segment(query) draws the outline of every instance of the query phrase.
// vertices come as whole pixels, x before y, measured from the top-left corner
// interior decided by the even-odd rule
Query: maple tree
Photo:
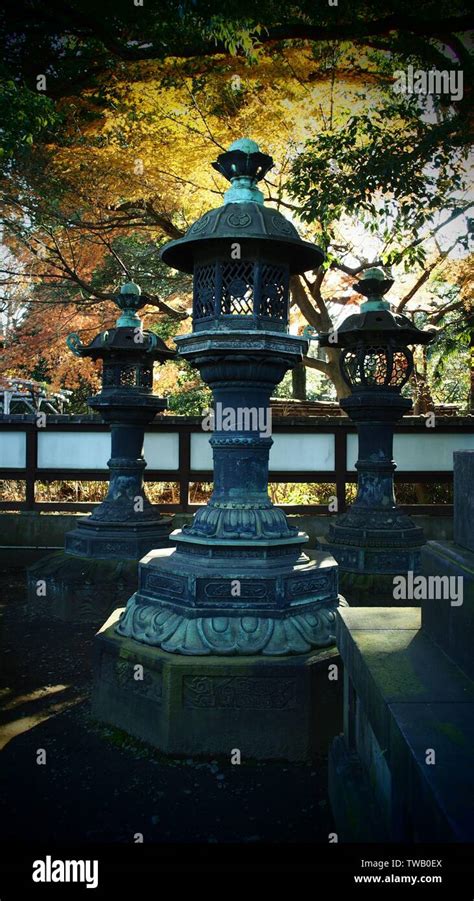
[[[80,331],[85,340],[117,317],[110,299],[124,278],[138,280],[150,304],[143,310],[146,327],[175,322],[167,336],[189,329],[190,279],[161,266],[156,249],[166,240],[180,236],[193,219],[220,202],[224,185],[209,163],[239,135],[252,135],[277,163],[264,182],[265,197],[293,219],[304,236],[323,245],[328,259],[323,268],[292,283],[292,322],[301,330],[308,322],[318,331],[330,329],[355,297],[349,290],[356,277],[374,262],[392,267],[397,279],[396,307],[416,311],[426,321],[444,322],[436,278],[460,248],[465,253],[470,208],[464,197],[469,118],[464,98],[456,106],[434,99],[433,115],[427,120],[422,98],[394,98],[393,69],[411,59],[427,63],[471,65],[459,33],[466,25],[462,6],[423,4],[415,17],[403,9],[396,20],[379,4],[363,4],[369,26],[360,13],[344,13],[334,34],[334,11],[312,12],[303,5],[284,12],[267,2],[254,20],[255,9],[181,3],[180,11],[127,9],[119,2],[109,17],[89,4],[73,3],[67,18],[54,2],[47,14],[33,1],[19,59],[10,48],[3,61],[18,73],[3,94],[6,119],[16,96],[23,112],[17,136],[13,126],[6,132],[1,207],[5,252],[1,265],[0,282],[9,315],[3,361],[9,372],[32,373],[31,362],[55,385],[96,384],[97,374],[84,361],[72,360],[63,342],[67,331]],[[338,373],[338,350],[305,359],[306,367],[329,377],[340,397],[347,390]],[[160,392],[172,388],[177,369],[170,364],[160,370]],[[471,316],[466,299],[456,295],[446,315]],[[39,70],[46,73],[46,90],[40,98],[30,87]],[[34,68],[26,47],[34,39],[37,43]],[[11,316],[13,305],[17,311],[20,293],[23,316]],[[6,26],[14,28],[15,11]],[[186,382],[184,365],[179,380]]]

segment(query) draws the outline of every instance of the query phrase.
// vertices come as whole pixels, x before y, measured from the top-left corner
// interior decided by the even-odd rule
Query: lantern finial
[[[365,272],[361,280],[354,285],[354,290],[364,296],[368,299],[362,303],[360,307],[361,312],[367,312],[390,309],[390,305],[389,301],[385,300],[384,296],[394,283],[393,279],[387,278],[382,270],[378,268],[369,268]]]
[[[272,157],[261,152],[258,144],[250,138],[241,138],[232,143],[227,151],[219,155],[216,161],[212,163],[213,168],[220,172],[227,180],[231,182],[231,186],[224,195],[224,203],[244,203],[250,201],[263,204],[264,198],[262,193],[257,187],[257,182],[262,179],[273,166],[273,161]]]
[[[115,298],[115,302],[122,312],[116,323],[116,327],[141,327],[142,323],[137,313],[138,309],[144,306],[145,302],[141,297],[141,287],[132,281],[122,285],[119,293]]]

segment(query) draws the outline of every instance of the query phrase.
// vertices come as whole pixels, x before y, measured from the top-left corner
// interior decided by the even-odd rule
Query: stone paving
[[[91,718],[89,704],[94,630],[90,624],[76,625],[27,617],[26,608],[17,598],[26,597],[26,581],[22,571],[0,573],[0,598],[2,621],[0,652],[2,657],[0,739],[1,839],[88,842],[134,842],[137,832],[148,842],[324,842],[334,827],[327,799],[327,766],[325,758],[310,766],[246,761],[233,766],[229,759],[169,759],[118,730],[102,726]],[[39,749],[46,750],[46,764],[37,763]]]

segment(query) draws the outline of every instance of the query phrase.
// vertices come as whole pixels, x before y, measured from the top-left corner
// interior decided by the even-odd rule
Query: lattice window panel
[[[123,366],[120,371],[120,385],[132,387],[136,385],[137,381],[137,375],[136,370],[134,366]]]
[[[151,366],[141,367],[139,371],[139,383],[142,387],[147,388],[151,388],[153,384],[153,370]]]
[[[407,379],[409,372],[409,362],[406,355],[403,351],[394,351],[393,356],[393,366],[389,384],[393,386],[402,386]]]
[[[222,264],[222,283],[221,314],[252,315],[254,311],[254,263],[240,260]]]
[[[211,263],[197,267],[194,276],[194,319],[201,319],[211,317],[215,315],[215,291],[216,285],[215,264]]]
[[[260,315],[272,318],[281,319],[286,319],[287,315],[287,272],[286,267],[268,264],[262,267],[261,286]]]
[[[105,365],[103,372],[103,384],[106,388],[114,385],[116,380],[116,366],[109,366]]]
[[[351,384],[360,384],[361,382],[360,369],[358,357],[356,352],[351,350],[345,350],[343,358],[343,367]]]
[[[366,383],[373,385],[384,385],[387,377],[388,368],[387,353],[385,348],[381,347],[372,347],[370,346],[365,349],[364,362],[364,372]]]

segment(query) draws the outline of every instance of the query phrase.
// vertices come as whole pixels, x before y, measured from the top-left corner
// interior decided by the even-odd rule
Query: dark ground
[[[157,751],[91,719],[89,708],[94,627],[33,619],[25,612],[26,582],[23,571],[0,572],[0,599],[2,618],[0,653],[2,660],[0,690],[2,713],[0,717],[0,793],[2,809],[0,835],[3,840],[58,842],[134,842],[134,833],[142,833],[145,842],[328,842],[328,833],[334,829],[328,804],[326,760],[310,766],[281,763],[242,762],[239,767],[228,760],[182,760],[166,758]],[[46,765],[36,763],[38,749],[46,750]]]

